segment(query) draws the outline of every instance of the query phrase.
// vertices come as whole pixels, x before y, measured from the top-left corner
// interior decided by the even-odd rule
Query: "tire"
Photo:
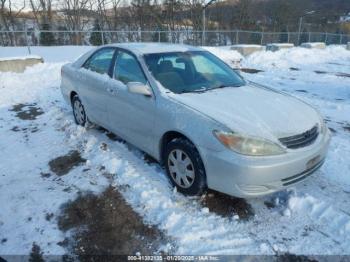
[[[77,125],[86,126],[87,122],[87,117],[85,109],[80,99],[79,99],[78,95],[74,95],[72,99],[72,106],[74,119]]]
[[[201,195],[205,191],[207,187],[205,169],[203,163],[199,154],[197,150],[193,144],[186,139],[182,138],[177,138],[169,142],[165,150],[164,158],[164,162],[166,169],[167,174],[169,178],[172,183],[176,187],[178,191],[186,195]]]

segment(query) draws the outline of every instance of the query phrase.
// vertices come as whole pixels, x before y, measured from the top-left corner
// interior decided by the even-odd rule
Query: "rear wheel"
[[[168,143],[165,152],[165,160],[166,170],[169,177],[173,185],[176,186],[178,191],[184,194],[189,195],[199,195],[203,193],[206,188],[206,176],[204,166],[200,156],[197,150],[193,144],[186,139],[182,138],[177,138]]]
[[[85,126],[87,122],[87,118],[86,114],[85,109],[81,101],[78,96],[79,95],[74,95],[74,97],[72,99],[72,103],[73,113],[76,124],[83,126]]]

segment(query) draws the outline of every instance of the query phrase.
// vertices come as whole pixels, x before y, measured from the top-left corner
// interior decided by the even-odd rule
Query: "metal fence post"
[[[205,43],[205,39],[206,41],[205,37],[206,23],[205,18],[206,20],[206,9],[205,6],[202,10],[202,24],[203,22],[202,29],[202,44],[204,47]]]
[[[311,32],[309,32],[308,38],[308,42],[311,42]]]
[[[340,35],[340,46],[342,43],[342,39],[343,35],[341,33]]]
[[[31,55],[31,50],[28,39],[27,31],[27,27],[25,24],[25,35],[26,43],[29,55]]]
[[[260,44],[263,45],[264,33],[265,32],[261,32],[261,39]]]
[[[328,37],[328,33],[326,31],[325,36],[325,44],[327,44]]]
[[[105,44],[104,41],[105,43],[104,38],[104,33],[105,32],[101,31],[101,40],[103,46]]]
[[[239,35],[239,31],[237,29],[236,32],[236,44],[240,43],[239,42],[239,38],[238,40]]]
[[[161,34],[159,30],[158,32],[158,42],[160,42],[161,38]]]

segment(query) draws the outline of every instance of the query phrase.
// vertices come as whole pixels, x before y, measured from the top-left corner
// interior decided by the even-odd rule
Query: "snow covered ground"
[[[310,255],[325,254],[350,254],[350,58],[350,52],[341,46],[332,46],[322,50],[295,48],[273,52],[259,52],[245,58],[226,48],[208,48],[214,53],[232,65],[233,59],[242,59],[242,68],[251,69],[241,73],[248,79],[292,94],[318,108],[328,122],[333,134],[329,155],[324,166],[309,179],[291,189],[263,198],[248,200],[254,214],[246,219],[241,218],[235,213],[221,216],[201,204],[199,198],[183,197],[171,188],[163,171],[158,164],[145,161],[143,153],[127,144],[109,139],[104,133],[97,129],[85,129],[75,125],[69,105],[64,103],[59,89],[60,79],[60,68],[65,61],[72,60],[91,47],[50,47],[33,49],[31,54],[43,56],[46,63],[30,67],[23,73],[0,73],[0,150],[1,154],[0,161],[0,254],[29,254],[34,242],[38,244],[46,254],[62,254],[68,251],[59,243],[67,236],[57,227],[57,218],[61,211],[60,206],[85,191],[101,192],[110,184],[123,188],[122,194],[135,211],[143,217],[145,223],[156,226],[176,241],[176,254],[278,254],[289,253]],[[86,161],[59,176],[53,173],[49,165],[51,160],[67,154],[73,150],[77,150]],[[2,48],[0,50],[0,57],[25,55],[25,48]],[[162,249],[167,251],[171,243],[164,243]],[[106,173],[114,175],[109,178]]]

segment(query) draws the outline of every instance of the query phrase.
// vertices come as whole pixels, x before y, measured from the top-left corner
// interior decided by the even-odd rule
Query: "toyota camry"
[[[200,48],[184,45],[149,43],[125,43],[108,45],[91,50],[74,62],[63,66],[61,88],[64,97],[71,106],[76,123],[83,126],[91,122],[109,130],[153,157],[164,166],[169,179],[179,192],[190,195],[199,195],[208,188],[238,197],[254,197],[272,193],[294,185],[312,175],[324,163],[330,139],[330,133],[319,113],[311,106],[296,98],[268,87],[245,80],[241,75],[220,59],[211,53]]]

